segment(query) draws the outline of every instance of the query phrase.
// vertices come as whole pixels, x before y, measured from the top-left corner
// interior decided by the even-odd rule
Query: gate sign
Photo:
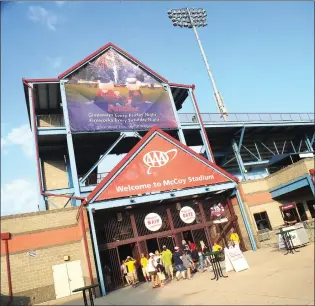
[[[161,228],[162,224],[162,220],[160,216],[158,214],[154,213],[150,213],[145,217],[144,221],[146,228],[151,231],[157,231]]]
[[[188,224],[193,223],[196,217],[195,211],[190,207],[188,206],[184,206],[180,211],[180,217],[183,222]]]

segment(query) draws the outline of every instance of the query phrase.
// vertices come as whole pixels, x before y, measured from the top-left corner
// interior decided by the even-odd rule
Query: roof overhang
[[[188,190],[200,187],[203,192],[209,192],[209,185],[217,185],[218,190],[233,188],[221,183],[232,182],[234,187],[238,181],[238,179],[186,146],[156,127],[150,130],[124,158],[114,168],[96,187],[90,194],[84,204],[107,201],[112,202],[114,198],[119,198],[123,197],[128,199],[149,193],[160,196],[167,193],[166,198],[172,193],[171,197],[175,197],[178,192],[184,193],[195,192]],[[156,150],[168,150],[168,152],[176,150],[176,161],[170,164],[164,172],[160,171],[154,174],[158,176],[152,176],[150,172],[145,166],[143,159],[150,152],[161,152]],[[195,178],[199,175],[203,175],[201,181],[191,180],[189,185],[188,183],[189,179],[182,184],[166,184],[166,188],[153,188],[154,184],[152,180],[172,180],[174,175],[179,175],[179,171],[182,178],[190,176]],[[124,185],[129,185],[136,181],[139,186],[152,185],[141,189],[141,193],[128,187],[126,191]],[[119,192],[116,187],[120,185],[123,187]],[[130,175],[133,177],[131,180]],[[208,179],[207,175],[210,175]]]
[[[160,201],[167,200],[184,197],[196,195],[200,195],[212,193],[215,193],[219,191],[223,192],[229,190],[236,188],[237,184],[234,182],[230,182],[226,183],[192,188],[169,192],[163,192],[155,194],[138,196],[128,198],[116,199],[108,201],[104,201],[86,204],[88,208],[98,210],[121,207],[128,206],[133,206],[145,203],[155,203],[156,201]]]
[[[52,93],[56,85],[60,83],[60,81],[65,80],[73,73],[85,65],[90,61],[96,58],[111,48],[118,52],[136,65],[143,69],[159,81],[170,86],[173,96],[173,97],[177,110],[181,109],[183,103],[186,99],[188,95],[188,89],[196,87],[193,85],[187,85],[183,84],[171,83],[165,78],[141,62],[131,55],[112,43],[108,43],[85,58],[62,73],[56,78],[30,79],[22,79],[24,90],[25,97],[27,105],[28,114],[30,115],[30,105],[29,88],[36,87],[41,88],[42,95],[49,96],[51,91]],[[32,86],[28,85],[32,83]],[[43,99],[38,101],[44,101]]]

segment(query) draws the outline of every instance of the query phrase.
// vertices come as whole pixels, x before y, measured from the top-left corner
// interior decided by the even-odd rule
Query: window
[[[268,216],[266,211],[265,211],[263,212],[262,212],[254,214],[255,221],[257,226],[258,230],[262,230],[267,229],[272,230]]]

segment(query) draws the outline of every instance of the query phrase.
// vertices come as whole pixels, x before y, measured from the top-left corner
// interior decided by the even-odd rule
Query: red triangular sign
[[[149,137],[142,145],[143,147],[133,159],[129,160],[118,169],[112,170],[120,173],[110,182],[106,183],[106,177],[101,184],[105,187],[94,201],[99,201],[151,193],[209,185],[224,183],[228,182],[232,180],[230,174],[223,174],[220,170],[216,169],[218,167],[207,161],[187,147],[183,145],[163,132],[157,132],[152,134],[153,137]],[[102,188],[95,188],[99,191]]]

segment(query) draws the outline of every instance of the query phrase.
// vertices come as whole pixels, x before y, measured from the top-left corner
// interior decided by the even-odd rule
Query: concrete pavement
[[[314,305],[314,242],[300,249],[299,253],[285,255],[277,249],[267,248],[261,249],[256,252],[251,251],[244,253],[245,257],[249,263],[250,269],[238,273],[234,272],[227,272],[228,278],[224,279],[222,278],[217,281],[211,279],[213,276],[213,272],[197,273],[192,280],[186,280],[174,281],[164,287],[152,290],[150,284],[142,284],[136,288],[127,287],[113,292],[104,297],[95,299],[95,305],[238,305]],[[58,304],[61,305],[84,305],[80,294],[77,299],[70,301],[55,301],[46,305]]]

